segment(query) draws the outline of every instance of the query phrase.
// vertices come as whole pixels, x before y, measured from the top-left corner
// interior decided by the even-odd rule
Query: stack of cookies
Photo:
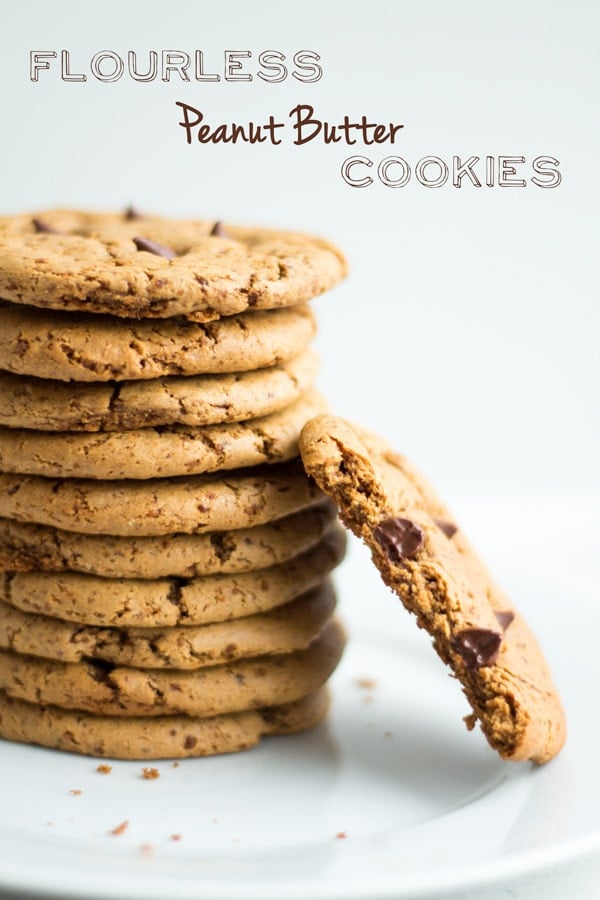
[[[334,616],[335,598],[328,576],[345,552],[334,506],[307,477],[298,458],[298,437],[304,423],[325,408],[314,389],[317,361],[309,345],[316,326],[305,301],[333,286],[345,274],[345,261],[329,243],[307,236],[142,216],[130,209],[121,216],[58,211],[0,220],[0,730],[0,737],[101,756],[144,759],[201,755],[245,749],[267,734],[297,731],[320,722],[327,709],[326,682],[340,658],[345,638]]]

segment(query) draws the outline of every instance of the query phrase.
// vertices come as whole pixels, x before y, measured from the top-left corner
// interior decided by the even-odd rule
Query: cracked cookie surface
[[[253,527],[199,534],[173,534],[150,536],[121,536],[86,534],[8,519],[0,519],[0,572],[57,573],[66,571],[99,575],[104,578],[153,579],[174,576],[182,578],[254,571],[281,564],[313,548],[331,529],[338,510],[329,500],[274,521]],[[34,585],[29,583],[28,590],[34,590]]]
[[[203,717],[293,702],[321,687],[333,672],[341,656],[345,642],[345,633],[337,620],[332,620],[307,649],[279,656],[253,658],[191,671],[132,668],[89,660],[74,663],[53,661],[0,650],[0,689],[12,697],[34,703],[115,716],[159,716],[177,713]]]
[[[337,284],[346,274],[346,263],[340,252],[325,240],[308,235],[224,224],[219,235],[213,235],[214,221],[176,221],[153,216],[92,213],[70,210],[47,211],[0,218],[0,296],[13,302],[57,309],[80,310],[124,316],[161,318],[180,315],[203,322],[251,309],[270,309],[296,305],[317,296]]]
[[[53,431],[102,432],[124,431],[144,427],[175,425],[199,426],[243,421],[271,414],[296,402],[313,385],[318,365],[316,354],[308,349],[287,362],[263,369],[232,374],[176,377],[171,376],[144,381],[133,381],[112,383],[64,382],[0,372],[0,425],[15,428]]]
[[[79,662],[83,659],[96,659],[116,664],[143,668],[196,669],[242,659],[290,653],[305,648],[317,637],[333,614],[335,607],[335,595],[330,583],[325,583],[276,608],[223,622],[200,625],[188,624],[164,627],[101,627],[82,625],[35,613],[28,613],[0,602],[0,647],[22,654],[67,662]]]
[[[62,381],[93,382],[155,379],[159,377],[241,372],[277,365],[294,357],[306,347],[315,334],[315,320],[309,308],[304,305],[293,309],[243,314],[204,324],[192,323],[180,318],[157,321],[120,319],[114,317],[58,312],[0,302],[0,368],[12,373]]]
[[[229,470],[289,460],[298,454],[298,437],[303,424],[326,407],[325,400],[312,389],[290,406],[271,415],[244,422],[202,426],[171,426],[137,429],[123,432],[81,433],[49,432],[0,427],[0,470],[6,473],[109,480],[165,478]]]
[[[559,752],[567,735],[564,714],[549,669],[532,632],[508,598],[498,589],[449,513],[426,482],[408,462],[381,439],[336,417],[324,415],[306,424],[299,441],[306,471],[338,505],[343,522],[367,544],[383,579],[432,638],[436,652],[456,675],[474,712],[466,720],[471,729],[477,720],[490,745],[505,759],[546,762]]]
[[[0,598],[6,603],[21,610],[85,625],[118,627],[167,627],[200,625],[250,616],[286,604],[304,592],[319,585],[341,560],[345,549],[345,533],[336,525],[314,547],[277,565],[255,571],[226,574],[216,574],[186,579],[130,579],[101,577],[70,572],[56,573],[50,572],[0,573]]]
[[[0,510],[3,517],[89,534],[134,536],[165,535],[173,533],[196,534],[250,527],[267,523],[321,502],[324,495],[306,476],[297,459],[287,463],[268,465],[216,475],[200,475],[175,479],[159,478],[137,481],[130,480],[104,481],[68,478],[57,479],[0,472]]]
[[[328,690],[324,687],[292,703],[205,718],[172,715],[152,718],[99,716],[20,701],[0,692],[0,738],[98,757],[139,760],[189,758],[247,750],[256,745],[262,736],[298,732],[315,726],[325,717],[329,703]]]

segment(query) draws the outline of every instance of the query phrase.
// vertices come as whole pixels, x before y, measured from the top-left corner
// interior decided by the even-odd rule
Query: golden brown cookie
[[[336,506],[327,500],[284,518],[255,527],[201,534],[174,534],[140,537],[85,534],[9,519],[0,519],[0,572],[78,572],[99,575],[105,578],[154,579],[175,576],[183,578],[254,571],[283,563],[313,548],[331,528],[337,513]],[[33,588],[31,582],[25,580],[25,593]]]
[[[177,715],[151,718],[104,717],[16,700],[0,692],[0,738],[93,756],[120,759],[145,760],[198,757],[246,750],[257,744],[262,735],[289,734],[315,727],[325,716],[329,703],[328,690],[324,687],[292,703],[207,718],[195,718]]]
[[[324,495],[306,476],[297,461],[216,475],[201,475],[175,479],[159,478],[142,481],[122,481],[108,482],[80,479],[54,479],[0,472],[0,516],[90,534],[137,536],[178,533],[193,534],[251,527],[273,521],[322,501]]]
[[[192,626],[225,621],[264,612],[287,603],[322,582],[343,557],[345,546],[345,533],[338,526],[326,534],[320,543],[298,556],[270,568],[233,574],[217,574],[191,579],[117,579],[70,572],[56,573],[33,572],[0,574],[0,596],[3,602],[24,611],[84,625],[116,627],[170,628],[174,626]]]
[[[88,478],[105,480],[167,478],[223,471],[289,460],[298,454],[298,437],[303,423],[326,408],[325,400],[312,389],[292,405],[268,416],[243,422],[194,427],[177,425],[157,428],[145,428],[122,432],[70,433],[39,431],[0,427],[0,471],[54,477]]]
[[[181,714],[204,717],[293,702],[321,687],[333,672],[341,656],[345,641],[344,631],[336,620],[332,620],[307,649],[279,656],[261,657],[190,671],[130,668],[97,661],[72,663],[47,660],[0,650],[0,689],[12,697],[33,703],[54,705],[69,709],[77,709],[100,715],[129,716],[155,716]]]
[[[180,314],[202,322],[252,309],[270,309],[297,305],[328,290],[343,278],[346,272],[346,263],[340,252],[325,240],[302,234],[234,226],[227,223],[216,229],[213,221],[177,221],[157,217],[83,212],[74,210],[50,210],[0,219],[0,296],[13,302],[58,309],[80,310],[124,316],[163,318]]]
[[[184,319],[152,320],[132,320],[113,317],[45,310],[1,302],[0,307],[0,370],[54,380],[92,382],[155,379],[159,377],[242,372],[277,365],[294,357],[306,347],[316,332],[314,318],[307,306],[268,312],[254,312],[207,323],[192,323]]]
[[[122,431],[145,427],[172,425],[200,426],[242,421],[272,414],[296,402],[313,384],[318,366],[316,354],[308,349],[289,361],[268,368],[234,374],[172,377],[107,384],[103,383],[64,382],[0,372],[0,424],[12,428],[48,431]]]
[[[322,631],[335,610],[335,595],[330,583],[326,582],[284,605],[268,611],[213,624],[155,628],[109,627],[101,628],[77,624],[43,615],[29,613],[0,602],[0,647],[22,654],[67,662],[79,662],[84,659],[97,659],[138,668],[196,669],[242,659],[285,654],[306,648]]]
[[[408,610],[416,615],[418,624],[429,632],[439,657],[453,669],[474,711],[467,723],[472,727],[478,719],[489,744],[505,759],[546,762],[560,751],[566,736],[565,716],[548,668],[534,636],[507,597],[499,591],[456,526],[454,519],[415,470],[378,437],[361,430],[360,434],[342,419],[322,415],[306,425],[301,437],[301,453],[307,471],[338,505],[343,522],[368,545],[384,581],[394,590]]]

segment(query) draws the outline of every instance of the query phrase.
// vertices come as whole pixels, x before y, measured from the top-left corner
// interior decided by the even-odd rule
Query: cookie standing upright
[[[451,667],[474,711],[467,721],[471,728],[478,720],[489,743],[504,759],[546,762],[559,753],[567,733],[563,709],[547,665],[534,636],[509,599],[497,588],[449,513],[422,477],[381,439],[365,431],[358,431],[340,418],[325,415],[308,422],[301,435],[300,446],[305,469],[339,506],[343,522],[367,544],[383,579],[433,639],[434,646],[441,659]]]

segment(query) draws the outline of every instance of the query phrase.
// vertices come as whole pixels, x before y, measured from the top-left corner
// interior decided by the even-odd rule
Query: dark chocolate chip
[[[227,233],[221,221],[217,221],[213,226],[210,232],[210,236],[215,236],[224,238],[228,237]]]
[[[514,613],[510,611],[494,611],[495,616],[503,630],[506,631],[509,626],[515,618]]]
[[[474,628],[461,631],[453,640],[453,647],[463,658],[468,669],[475,670],[479,668],[491,665],[496,661],[502,640],[502,635],[491,630]]]
[[[373,531],[374,536],[385,551],[390,561],[397,562],[404,558],[413,558],[423,545],[424,541],[424,535],[422,529],[415,523],[410,520],[399,517],[393,517],[380,522]]]
[[[61,232],[41,219],[37,218],[33,218],[32,223],[35,229],[36,233],[55,234],[61,234]]]
[[[125,220],[130,221],[139,220],[143,218],[135,208],[131,205],[125,209],[124,216]]]
[[[135,236],[133,241],[139,251],[145,251],[153,254],[171,260],[176,257],[176,253],[170,248],[158,243],[143,237]]]
[[[458,532],[458,528],[455,524],[439,519],[434,519],[435,523],[446,536],[449,540]]]
[[[197,738],[192,735],[186,735],[184,742],[184,749],[188,750],[189,749],[193,749],[197,744]]]

